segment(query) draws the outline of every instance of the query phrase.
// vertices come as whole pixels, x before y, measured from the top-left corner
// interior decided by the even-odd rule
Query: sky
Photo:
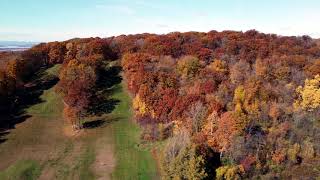
[[[182,32],[193,31],[207,32],[211,30],[232,30],[243,31],[254,29],[266,33],[273,33],[281,35],[308,35],[314,38],[320,38],[320,0],[0,0],[0,41],[32,41],[39,42],[58,41],[65,40],[77,37],[105,37],[114,36],[122,34],[132,34],[148,32],[160,34],[178,31]]]

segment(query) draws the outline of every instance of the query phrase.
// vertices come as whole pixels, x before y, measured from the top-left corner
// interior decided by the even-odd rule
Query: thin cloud
[[[158,28],[170,28],[170,26],[165,24],[156,24],[155,26]]]
[[[103,10],[112,11],[123,14],[131,15],[135,13],[135,10],[125,5],[109,5],[99,4],[101,5],[96,5],[96,8],[99,9]]]

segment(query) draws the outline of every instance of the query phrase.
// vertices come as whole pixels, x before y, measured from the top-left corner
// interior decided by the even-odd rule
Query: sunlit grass
[[[52,89],[46,90],[44,92],[40,97],[43,102],[39,104],[34,105],[27,109],[27,113],[31,114],[32,115],[41,116],[39,117],[55,118],[61,116],[60,112],[61,113],[63,109],[63,105],[61,102],[61,98],[54,90],[54,88],[50,88]]]
[[[156,169],[156,164],[151,155],[149,149],[136,148],[139,142],[140,129],[138,125],[131,121],[133,115],[130,110],[131,104],[130,96],[122,89],[122,85],[118,84],[113,87],[113,94],[111,98],[119,101],[115,108],[111,114],[106,114],[101,118],[106,121],[116,119],[110,123],[95,129],[86,130],[82,135],[76,138],[69,138],[64,135],[62,131],[65,125],[62,115],[63,106],[62,101],[62,97],[56,93],[54,87],[44,91],[40,97],[42,102],[25,109],[26,113],[31,116],[25,122],[18,124],[16,129],[11,130],[5,143],[0,144],[0,163],[5,161],[8,166],[0,171],[0,179],[36,179],[49,171],[55,179],[93,179],[97,178],[92,165],[95,161],[97,151],[106,146],[114,146],[114,153],[116,161],[116,166],[112,174],[113,179],[153,179],[157,176]],[[60,67],[58,65],[47,70],[42,74],[41,79],[48,77],[48,74],[53,75],[57,75]],[[96,146],[97,142],[107,143],[104,146]],[[22,161],[19,159],[28,159]]]
[[[145,151],[136,147],[139,142],[140,129],[137,124],[131,121],[133,115],[130,109],[131,105],[131,100],[127,93],[125,93],[123,89],[119,84],[115,87],[117,90],[112,97],[116,99],[120,100],[120,102],[116,107],[112,114],[116,117],[121,119],[113,124],[113,133],[115,137],[116,157],[117,161],[116,168],[113,174],[113,179],[155,179],[157,176],[156,168],[156,164],[151,155],[150,151]]]
[[[36,178],[40,175],[41,169],[40,164],[36,161],[28,160],[21,160],[12,165],[5,170],[1,172],[0,173],[0,179],[5,180],[31,180],[38,179]]]
[[[27,113],[33,115],[50,118],[56,118],[60,116],[63,109],[63,104],[62,104],[60,95],[55,92],[55,87],[52,88],[44,91],[40,98],[42,101],[41,103],[34,105],[27,109]],[[61,66],[62,65],[56,65],[46,70],[40,78],[41,79],[46,80],[44,79],[49,78],[52,76],[58,77]]]

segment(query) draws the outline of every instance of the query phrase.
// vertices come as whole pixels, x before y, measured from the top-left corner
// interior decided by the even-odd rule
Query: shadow
[[[105,127],[107,125],[120,120],[122,118],[111,118],[113,119],[103,120],[97,120],[85,122],[82,124],[83,128],[88,129],[92,129],[101,127]]]
[[[120,66],[115,66],[105,69],[100,69],[98,73],[99,73],[99,78],[97,84],[97,90],[105,90],[112,87],[113,86],[117,84],[121,83],[122,79],[122,78],[120,75],[120,73],[122,69]]]
[[[0,144],[6,141],[8,139],[2,139],[0,136]]]
[[[121,84],[122,78],[120,75],[121,69],[122,71],[121,67],[117,66],[113,66],[106,69],[103,69],[99,70],[99,77],[97,83],[96,90],[95,88],[96,93],[94,97],[93,96],[94,99],[90,105],[88,111],[88,113],[93,115],[100,116],[106,113],[111,113],[115,108],[115,107],[120,101],[116,99],[110,98],[110,96],[118,90],[119,90],[117,84]]]
[[[44,102],[42,101],[40,97],[43,93],[44,91],[49,89],[56,85],[58,83],[59,79],[58,77],[50,76],[44,79],[38,79],[25,85],[25,87],[17,92],[18,100],[18,112],[22,109],[24,109],[36,104]]]
[[[107,122],[103,120],[95,120],[97,121],[92,121],[83,123],[83,128],[88,129],[96,128],[101,126],[105,124]]]
[[[26,115],[25,113],[20,113],[22,114],[6,115],[1,115],[0,118],[0,144],[6,141],[7,139],[4,137],[9,134],[10,130],[10,129],[14,129],[16,124],[22,123],[23,122],[27,119],[31,117],[30,115]]]
[[[7,131],[1,132],[1,129],[0,132],[0,144],[6,141],[7,139],[4,137],[8,134],[10,133]]]
[[[33,105],[44,102],[40,97],[44,91],[49,89],[58,83],[59,79],[58,77],[50,75],[46,75],[45,72],[46,69],[42,69],[37,72],[34,76],[29,79],[31,80],[21,88],[16,91],[14,98],[14,103],[11,107],[7,107],[7,109],[1,112],[0,119],[0,144],[6,141],[4,137],[8,134],[10,129],[14,129],[16,124],[22,123],[32,115],[26,114],[25,109]]]
[[[109,96],[110,96],[117,92],[122,91],[122,87],[120,86],[112,86],[112,87],[104,91],[105,94]],[[116,83],[115,85],[117,85]]]
[[[111,113],[115,108],[115,106],[121,101],[114,99],[100,99],[91,104],[89,110],[88,110],[90,114],[94,114],[95,115],[100,116],[106,113]]]
[[[205,157],[205,171],[206,171],[208,175],[205,179],[215,179],[216,175],[216,169],[220,167],[222,164],[220,157],[220,153],[214,151],[210,149],[208,149],[208,153]]]

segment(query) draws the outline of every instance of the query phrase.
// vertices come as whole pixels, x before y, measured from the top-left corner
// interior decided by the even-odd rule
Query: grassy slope
[[[2,172],[0,172],[0,179],[4,179],[2,180],[9,179],[23,179],[30,180],[34,179],[40,175],[41,168],[38,162],[30,160],[25,160],[23,161],[19,161]]]
[[[54,92],[54,87],[44,91],[41,97],[43,102],[32,106],[25,111],[32,116],[23,123],[16,125],[16,129],[11,130],[10,134],[5,138],[9,139],[4,143],[0,144],[0,179],[35,179],[40,176],[43,179],[93,179],[97,178],[92,169],[92,165],[95,160],[97,150],[97,144],[102,142],[108,145],[114,142],[117,163],[116,167],[112,175],[113,179],[151,179],[156,176],[156,166],[149,152],[136,148],[139,141],[139,127],[130,120],[132,115],[130,111],[130,98],[122,89],[121,85],[116,85],[113,98],[120,100],[120,102],[110,116],[106,116],[104,120],[113,119],[119,119],[99,128],[85,130],[80,136],[74,137],[65,137],[63,130],[65,123],[61,115],[62,109],[62,104],[61,97]],[[46,75],[54,75],[58,74],[59,66],[55,66],[46,71]]]
[[[116,152],[117,165],[115,170],[113,174],[113,179],[154,179],[157,177],[155,160],[153,160],[150,152],[138,148],[137,145],[139,142],[139,135],[140,129],[135,123],[130,120],[132,116],[132,112],[130,110],[131,101],[130,98],[120,85],[116,85],[116,92],[112,97],[121,101],[120,103],[112,113],[113,116],[121,119],[114,123],[112,127],[113,132],[115,140]]]
[[[36,179],[40,174],[41,170],[44,166],[43,161],[50,148],[60,149],[64,141],[63,137],[58,135],[53,137],[51,133],[56,132],[57,128],[56,123],[61,123],[61,121],[57,121],[57,119],[61,119],[62,104],[61,103],[61,97],[54,92],[54,88],[52,88],[44,91],[40,98],[44,101],[43,102],[30,107],[25,110],[27,115],[32,116],[21,124],[17,124],[15,129],[11,130],[9,135],[5,138],[9,139],[4,143],[0,144],[0,158],[3,163],[1,167],[9,164],[11,165],[0,173],[0,179]],[[45,79],[48,75],[53,75],[59,71],[60,66],[58,65],[53,67],[41,75],[41,79]],[[50,141],[47,147],[43,146]]]
[[[26,109],[26,114],[31,115],[31,117],[21,124],[16,125],[16,129],[13,129],[7,137],[7,141],[0,145],[0,158],[4,164],[11,165],[0,172],[0,179],[37,179],[39,176],[45,179],[94,179],[95,175],[90,167],[95,158],[95,152],[92,145],[101,133],[93,133],[90,131],[86,132],[87,136],[81,136],[76,138],[64,137],[63,129],[66,124],[63,120],[62,115],[63,106],[61,97],[54,91],[54,87],[44,91],[40,98],[44,101],[34,105]],[[41,79],[45,79],[49,75],[54,75],[58,74],[59,66],[54,66],[41,75]]]
[[[40,98],[44,101],[43,102],[32,106],[26,110],[28,114],[35,116],[40,116],[44,118],[50,119],[59,118],[61,117],[61,113],[63,109],[63,107],[61,101],[61,97],[54,91],[54,87],[52,88],[44,91]],[[40,75],[40,79],[44,80],[49,77],[52,76],[58,76],[61,66],[62,65],[56,65],[48,69],[42,74]]]

